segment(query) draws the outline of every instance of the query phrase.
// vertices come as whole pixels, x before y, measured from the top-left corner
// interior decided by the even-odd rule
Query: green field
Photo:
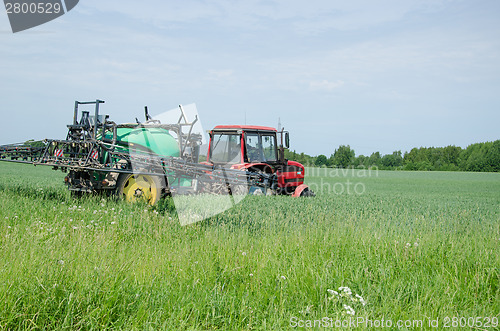
[[[337,172],[331,169],[309,169],[308,183],[316,187],[317,197],[308,199],[250,196],[234,208],[203,222],[184,227],[180,226],[172,209],[127,203],[99,197],[73,200],[62,183],[63,173],[40,167],[0,163],[0,329],[104,329],[267,329],[281,329],[326,317],[342,321],[352,318],[376,320],[423,320],[424,330],[430,321],[438,319],[442,329],[446,318],[491,318],[500,316],[500,173],[417,172]],[[356,294],[367,302],[364,306]]]

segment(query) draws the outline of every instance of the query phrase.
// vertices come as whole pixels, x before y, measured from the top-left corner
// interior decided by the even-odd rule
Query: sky
[[[34,28],[13,34],[5,11],[0,10],[0,144],[20,142],[30,139],[65,138],[67,124],[71,123],[74,101],[105,100],[102,110],[116,122],[131,122],[143,117],[143,107],[147,105],[152,116],[184,104],[196,104],[204,130],[220,124],[251,124],[277,127],[278,121],[291,134],[291,149],[311,155],[332,154],[339,145],[350,145],[357,155],[369,155],[376,151],[387,154],[397,150],[408,151],[412,148],[453,145],[465,147],[473,143],[500,139],[500,1],[458,1],[450,0],[414,1],[250,0],[190,0],[178,1],[82,0],[72,11],[52,21]]]

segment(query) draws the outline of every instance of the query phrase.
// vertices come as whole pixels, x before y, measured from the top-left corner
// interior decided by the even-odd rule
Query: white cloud
[[[172,28],[199,22],[209,22],[214,25],[237,27],[253,30],[269,27],[276,21],[292,21],[291,26],[298,32],[302,34],[311,34],[331,30],[355,30],[375,26],[383,23],[401,20],[410,13],[417,11],[432,11],[442,7],[445,0],[434,0],[412,1],[389,0],[373,1],[369,0],[359,1],[309,0],[306,5],[303,1],[283,0],[266,1],[254,0],[213,0],[208,2],[199,0],[169,1],[153,0],[141,3],[130,0],[110,1],[86,0],[77,7],[83,13],[94,11],[119,13],[128,17],[159,26]]]
[[[326,80],[323,80],[319,81],[313,81],[309,83],[309,88],[312,90],[322,90],[331,91],[340,87],[344,85],[344,82],[340,80],[335,81],[331,82]]]
[[[222,70],[215,70],[213,69],[208,71],[210,78],[215,80],[219,80],[223,79],[224,80],[229,78],[233,75],[234,71],[230,69]]]

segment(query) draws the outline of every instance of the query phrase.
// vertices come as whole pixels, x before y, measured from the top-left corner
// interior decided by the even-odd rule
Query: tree
[[[369,157],[362,155],[360,155],[354,159],[353,162],[354,167],[361,168],[367,168],[370,166],[369,161]]]
[[[414,148],[409,152],[405,152],[404,157],[404,164],[410,164],[414,165],[417,161],[417,155],[419,151],[419,149],[418,148]]]
[[[319,167],[326,165],[328,160],[326,156],[321,154],[316,157],[315,164],[318,168]]]
[[[334,167],[335,165],[334,155],[332,153],[328,159],[327,166],[330,167]]]
[[[381,164],[381,159],[380,152],[377,151],[377,152],[372,153],[369,159],[370,166],[375,166],[379,167]]]
[[[402,156],[401,155],[401,151],[395,151],[391,154],[388,154],[383,157],[381,161],[381,164],[386,168],[394,168],[402,166],[403,162]]]
[[[458,161],[461,150],[461,147],[451,146],[452,145],[445,147],[443,153],[444,153],[443,158],[444,156],[444,163],[458,165]]]
[[[500,140],[495,140],[491,145],[485,157],[486,158],[486,162],[492,171],[499,172],[500,170]]]
[[[333,157],[334,165],[341,168],[346,168],[350,166],[355,156],[355,152],[351,149],[349,145],[340,145],[338,149],[335,150]]]
[[[403,160],[402,153],[399,149],[398,151],[394,151],[393,154],[395,161],[395,167],[401,167],[403,164]]]
[[[467,148],[460,153],[459,161],[461,170],[470,171],[478,171],[476,172],[485,171],[492,171],[493,167],[489,164],[487,155],[489,154],[489,150],[493,145],[492,141],[485,143],[477,143],[469,145]]]

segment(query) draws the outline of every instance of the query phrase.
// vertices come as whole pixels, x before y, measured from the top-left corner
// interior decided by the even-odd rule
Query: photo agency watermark
[[[78,4],[79,0],[49,0],[45,1],[29,0],[3,0],[13,33],[23,31],[35,27],[53,20],[63,15],[73,9]]]
[[[301,329],[304,328],[310,329],[315,328],[321,328],[325,329],[329,328],[352,329],[421,329],[477,329],[484,330],[497,329],[499,325],[499,318],[495,316],[446,316],[443,318],[431,318],[427,317],[418,319],[394,320],[389,318],[371,319],[360,316],[358,317],[346,317],[342,319],[337,318],[325,317],[318,319],[305,319],[294,316],[291,316],[288,327]]]
[[[308,168],[307,173],[308,178],[318,178],[309,182],[308,183],[310,189],[317,193],[341,195],[343,194],[352,195],[363,195],[366,191],[366,179],[380,176],[379,175],[379,171],[377,167],[372,167],[368,168]]]

